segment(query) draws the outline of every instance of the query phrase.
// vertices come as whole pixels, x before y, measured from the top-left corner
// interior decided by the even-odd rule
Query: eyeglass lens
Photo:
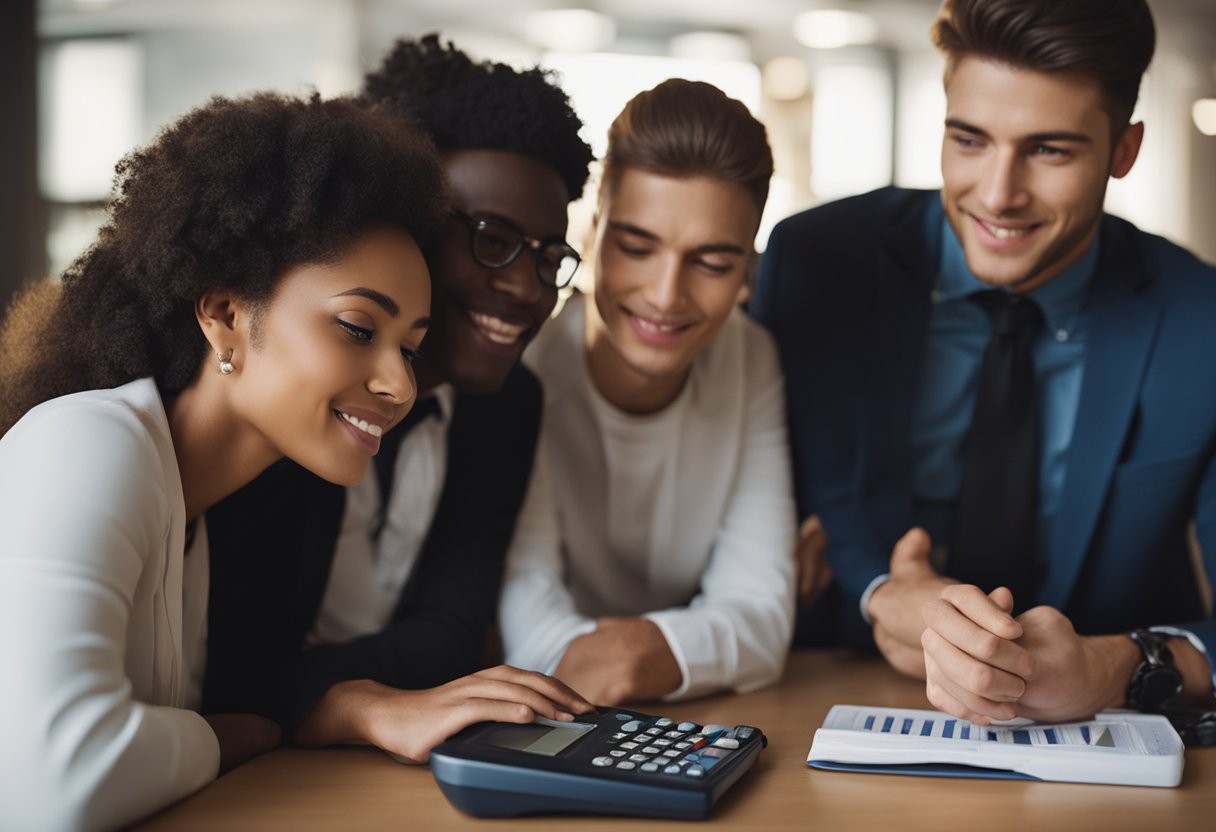
[[[490,267],[504,267],[514,261],[526,246],[525,239],[521,233],[507,225],[492,221],[480,221],[474,229],[473,238],[473,252],[479,261]],[[537,274],[542,283],[560,288],[568,284],[578,267],[579,259],[570,246],[559,242],[548,242],[534,256]]]

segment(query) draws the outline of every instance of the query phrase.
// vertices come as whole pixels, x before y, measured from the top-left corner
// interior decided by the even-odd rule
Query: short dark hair
[[[601,193],[616,186],[624,169],[635,168],[663,175],[682,177],[702,175],[714,179],[740,184],[752,198],[759,213],[763,212],[773,171],[773,159],[765,128],[740,101],[731,98],[711,84],[680,79],[669,79],[631,99],[613,122],[608,132],[608,146],[603,163]]]
[[[446,218],[442,164],[427,135],[348,101],[260,94],[243,99],[215,98],[162,131],[152,145],[129,154],[118,164],[108,218],[95,244],[67,268],[61,283],[47,279],[31,286],[14,301],[0,331],[0,435],[35,404],[68,393],[113,387],[151,375],[165,397],[176,395],[196,378],[209,348],[195,316],[195,300],[206,291],[227,291],[256,305],[270,300],[280,278],[295,264],[330,262],[344,254],[366,232],[385,227],[403,229],[423,247],[436,235]]]
[[[536,159],[557,169],[571,201],[581,196],[593,157],[590,146],[578,136],[582,123],[552,74],[537,67],[520,71],[500,62],[476,62],[451,43],[441,44],[437,34],[429,34],[417,40],[399,39],[377,70],[366,75],[358,100],[365,105],[380,107],[427,130],[441,150],[488,149],[507,151]]]
[[[967,54],[1045,73],[1073,73],[1098,81],[1114,135],[1120,135],[1130,121],[1137,100],[1141,79],[1153,56],[1155,45],[1155,26],[1146,0],[946,0],[931,30],[934,43],[947,57],[947,80],[955,64]]]

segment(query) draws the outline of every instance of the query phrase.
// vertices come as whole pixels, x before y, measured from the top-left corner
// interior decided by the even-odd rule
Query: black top
[[[284,459],[253,482],[207,512],[211,575],[207,668],[202,707],[203,713],[256,713],[277,721],[289,739],[314,702],[337,681],[365,678],[403,689],[431,688],[481,668],[487,631],[494,620],[505,559],[530,476],[540,424],[542,397],[538,381],[525,367],[517,366],[499,392],[486,396],[457,393],[448,435],[447,472],[437,508],[419,556],[389,625],[381,632],[343,644],[301,648],[319,610],[345,509],[345,488],[324,481]]]

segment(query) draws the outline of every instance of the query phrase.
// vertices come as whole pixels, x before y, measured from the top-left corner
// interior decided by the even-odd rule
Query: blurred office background
[[[474,55],[518,65],[541,64],[559,71],[598,155],[609,122],[629,97],[671,75],[709,80],[747,103],[768,126],[778,168],[758,246],[776,220],[811,204],[884,185],[936,187],[944,97],[941,90],[942,63],[926,34],[940,0],[605,0],[580,4],[561,0],[5,0],[0,11],[0,253],[0,306],[26,279],[58,272],[92,241],[100,222],[115,162],[126,151],[153,138],[158,128],[215,94],[234,95],[265,88],[298,93],[314,88],[327,97],[353,91],[397,37],[437,31]],[[1143,151],[1131,176],[1112,185],[1107,207],[1216,261],[1216,0],[1149,0],[1158,21],[1158,52],[1142,89],[1139,116],[1149,124]],[[575,206],[575,229],[587,209]]]

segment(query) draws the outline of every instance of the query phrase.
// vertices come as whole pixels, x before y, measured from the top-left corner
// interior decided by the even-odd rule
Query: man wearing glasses
[[[565,94],[540,70],[517,71],[504,65],[476,62],[432,35],[417,41],[400,41],[378,70],[366,77],[361,100],[427,128],[444,154],[452,218],[427,254],[432,280],[432,324],[415,365],[418,401],[402,425],[385,435],[367,480],[352,489],[336,488],[282,465],[207,514],[213,569],[205,710],[261,713],[281,723],[286,740],[317,745],[336,718],[358,713],[358,738],[379,744],[412,691],[443,685],[482,668],[488,628],[493,624],[503,565],[532,468],[542,407],[539,382],[519,361],[579,266],[579,256],[565,241],[568,205],[583,189],[592,155]]]

